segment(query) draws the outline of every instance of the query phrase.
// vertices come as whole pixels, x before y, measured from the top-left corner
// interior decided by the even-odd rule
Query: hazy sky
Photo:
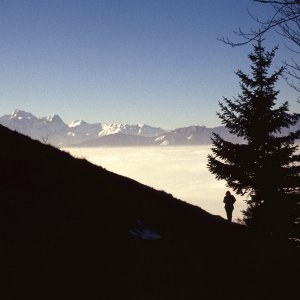
[[[0,8],[0,116],[17,108],[31,112],[38,116],[44,116],[57,113],[68,123],[73,119],[83,119],[90,122],[145,123],[169,129],[196,124],[203,124],[213,126],[221,124],[214,113],[218,110],[217,102],[224,96],[229,97],[238,95],[238,80],[233,72],[240,68],[247,71],[249,63],[247,57],[250,47],[230,48],[216,39],[223,36],[233,37],[232,31],[240,27],[247,29],[256,25],[247,12],[247,8],[252,12],[261,16],[267,16],[269,12],[265,6],[256,4],[251,0],[102,0],[1,0]],[[280,65],[280,59],[289,58],[292,54],[286,50],[277,35],[268,35],[267,45],[281,44],[275,64]],[[281,90],[281,97],[295,104],[296,93],[283,82],[278,85]]]

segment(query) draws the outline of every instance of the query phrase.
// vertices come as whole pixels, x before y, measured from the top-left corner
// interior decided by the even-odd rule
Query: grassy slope
[[[0,299],[205,299],[270,299],[282,294],[287,299],[287,293],[295,293],[296,272],[287,287],[282,284],[282,276],[287,278],[294,268],[289,265],[293,254],[262,238],[257,237],[240,225],[226,223],[222,218],[213,216],[198,208],[175,199],[169,194],[155,190],[124,177],[114,174],[80,159],[75,159],[68,154],[11,131],[0,126],[0,192],[0,245],[1,271],[5,277],[0,293]],[[163,238],[157,241],[144,241],[130,236],[129,231],[138,218],[147,225],[161,234]]]

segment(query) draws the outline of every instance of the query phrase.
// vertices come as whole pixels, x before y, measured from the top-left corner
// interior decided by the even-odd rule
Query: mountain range
[[[26,135],[34,139],[60,147],[88,147],[111,146],[158,146],[181,145],[200,145],[211,144],[211,136],[213,132],[219,134],[225,139],[232,142],[241,142],[241,139],[230,134],[228,129],[222,126],[211,128],[204,126],[190,126],[173,130],[166,130],[159,127],[154,127],[144,124],[138,124],[134,125],[126,124],[107,124],[97,123],[91,124],[81,120],[72,121],[70,124],[66,124],[57,114],[47,117],[43,117],[39,118],[28,112],[17,109],[10,114],[4,115],[0,118],[0,124],[10,129]],[[295,127],[300,130],[300,123]]]

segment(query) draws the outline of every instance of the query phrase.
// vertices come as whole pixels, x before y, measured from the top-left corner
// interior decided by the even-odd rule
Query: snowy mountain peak
[[[36,119],[36,118],[33,114],[20,110],[16,109],[9,115],[10,119]]]
[[[48,122],[63,123],[64,123],[63,121],[58,114],[53,114],[52,116],[46,117],[46,119]]]
[[[69,125],[65,124],[58,114],[47,117],[38,118],[30,113],[16,109],[12,114],[8,114],[0,117],[0,124],[36,139],[42,141],[46,139],[51,144],[60,146],[73,145],[71,146],[80,145],[96,145],[127,145],[160,145],[164,146],[171,145],[196,145],[211,144],[211,137],[213,132],[219,134],[225,139],[235,143],[240,141],[240,139],[231,135],[227,128],[222,127],[208,128],[204,126],[192,126],[170,130],[164,130],[159,127],[154,127],[144,124],[138,124],[134,125],[126,124],[102,124],[100,123],[90,124],[82,120],[78,120],[72,121]]]
[[[88,125],[88,123],[82,120],[74,120],[67,126],[71,127],[75,127],[84,125]]]
[[[165,131],[160,128],[151,127],[151,126],[143,124],[141,125],[118,124],[117,124],[104,124],[101,131],[97,134],[101,137],[102,136],[113,134],[120,133],[131,135],[135,135],[149,137],[154,137],[159,135],[163,133]]]

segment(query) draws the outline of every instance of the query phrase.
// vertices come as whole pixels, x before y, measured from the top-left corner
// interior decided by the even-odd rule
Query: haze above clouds
[[[212,174],[210,174],[206,166],[210,146],[178,146],[176,147],[141,147],[87,148],[66,148],[64,149],[76,157],[84,158],[111,171],[131,178],[159,190],[163,190],[171,194],[175,197],[202,208],[211,213],[225,217],[223,198],[227,189],[224,181],[217,181]],[[233,215],[234,219],[242,216],[240,211],[245,208],[245,203],[242,198],[237,196],[237,201]]]

